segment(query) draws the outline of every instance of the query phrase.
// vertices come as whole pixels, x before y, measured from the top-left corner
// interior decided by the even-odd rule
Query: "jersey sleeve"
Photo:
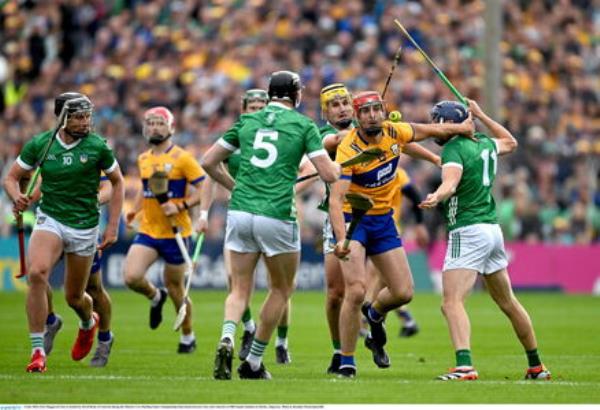
[[[112,150],[105,141],[101,146],[99,160],[99,166],[102,171],[106,174],[110,174],[112,172],[118,167],[118,163],[115,158]]]
[[[393,128],[396,133],[396,137],[397,141],[400,145],[404,145],[411,142],[414,137],[414,130],[412,126],[408,123],[403,122],[399,123],[395,123],[389,122],[390,126]]]
[[[462,169],[464,164],[463,158],[460,153],[460,146],[452,141],[447,143],[442,152],[442,166],[454,166],[458,167]]]
[[[37,139],[32,139],[25,144],[19,156],[16,160],[20,167],[26,170],[30,170],[34,168],[39,159],[37,158],[40,153],[40,146]]]
[[[240,119],[228,130],[225,133],[217,142],[218,144],[222,146],[226,149],[232,152],[239,148],[240,144],[239,139],[239,131],[242,125],[242,120]]]
[[[321,136],[318,129],[314,123],[311,120],[308,124],[305,134],[305,152],[309,158],[312,158],[321,155],[327,155],[327,153],[323,147]]]
[[[344,144],[340,144],[336,152],[336,162],[340,163],[340,164],[344,162],[353,157],[356,153],[348,146]],[[351,166],[342,168],[340,178],[350,180],[353,174],[353,167]]]
[[[185,176],[188,183],[194,185],[204,180],[206,176],[204,171],[193,156],[187,152],[183,158],[183,172]]]

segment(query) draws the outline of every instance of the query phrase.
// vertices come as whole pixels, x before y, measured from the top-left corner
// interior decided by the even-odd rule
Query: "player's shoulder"
[[[51,138],[53,132],[51,130],[47,130],[34,135],[29,142],[30,143],[35,145],[44,144]]]
[[[319,128],[319,132],[322,137],[324,137],[328,135],[335,135],[339,132],[330,124],[328,123],[323,126]]]
[[[150,157],[151,153],[151,149],[150,148],[138,155],[138,161],[141,162],[147,161]]]
[[[85,138],[85,142],[90,145],[97,148],[101,148],[108,147],[108,143],[106,137],[105,139],[102,135],[95,133],[89,133]]]

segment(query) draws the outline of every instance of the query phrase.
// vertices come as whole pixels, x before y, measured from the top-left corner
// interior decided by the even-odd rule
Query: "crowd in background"
[[[3,177],[25,142],[40,131],[54,127],[53,98],[64,91],[78,91],[87,94],[95,104],[94,129],[109,140],[126,176],[127,198],[130,202],[139,186],[136,157],[148,147],[141,134],[141,114],[152,105],[166,105],[176,115],[176,142],[200,156],[239,116],[241,94],[247,88],[266,88],[269,73],[286,68],[300,73],[305,87],[300,111],[322,124],[319,102],[319,89],[333,82],[345,82],[351,91],[382,90],[396,50],[403,43],[405,48],[386,97],[389,109],[399,109],[407,122],[426,122],[434,102],[452,97],[420,55],[406,42],[392,21],[398,18],[463,94],[482,102],[483,74],[484,0],[304,0],[212,0],[141,1],[131,0],[58,0],[54,1],[12,0],[0,2],[0,169]],[[503,0],[503,31],[500,49],[502,70],[501,111],[498,119],[519,139],[519,151],[500,163],[497,198],[499,219],[507,239],[532,242],[587,243],[600,241],[600,9],[594,0]],[[303,197],[303,236],[309,241],[319,236],[322,212],[315,209],[324,188],[318,182]],[[401,162],[424,195],[439,182],[439,169],[405,159]],[[221,190],[210,217],[211,236],[223,236],[227,194]],[[10,233],[11,205],[0,190],[0,236]],[[440,214],[427,212],[427,222],[434,236],[443,236]],[[404,234],[411,239],[410,219]]]

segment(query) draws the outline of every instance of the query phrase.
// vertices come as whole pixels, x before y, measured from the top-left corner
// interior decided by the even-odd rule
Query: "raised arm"
[[[441,161],[440,157],[424,147],[416,143],[409,143],[404,146],[402,150],[406,154],[412,157],[412,158],[424,160],[432,163],[439,167],[441,166]]]
[[[496,141],[498,148],[498,154],[501,155],[512,153],[517,149],[518,143],[512,134],[503,126],[491,118],[486,114],[483,111],[474,100],[469,100],[469,107],[474,116],[480,120],[489,130]]]
[[[474,123],[471,116],[469,115],[466,120],[461,123],[439,123],[423,124],[411,123],[414,130],[414,134],[413,141],[421,141],[428,138],[433,138],[445,140],[456,135],[461,135],[473,139],[473,135],[475,130]]]

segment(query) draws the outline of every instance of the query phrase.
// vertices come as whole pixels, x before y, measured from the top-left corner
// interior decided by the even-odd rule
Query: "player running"
[[[78,335],[71,352],[72,360],[82,360],[91,350],[100,317],[92,310],[92,298],[85,290],[97,244],[99,216],[97,196],[101,170],[105,173],[113,187],[110,203],[109,220],[99,250],[105,249],[116,241],[118,224],[123,200],[123,177],[112,151],[101,136],[92,132],[92,118],[93,106],[88,97],[82,94],[70,92],[59,95],[55,101],[55,114],[59,116],[65,104],[67,112],[66,122],[52,142],[46,158],[41,167],[41,186],[42,198],[28,248],[28,272],[29,290],[27,296],[27,311],[32,349],[31,361],[25,370],[29,372],[46,372],[46,354],[44,348],[44,327],[48,314],[47,290],[52,269],[64,252],[65,262],[65,299],[80,318]],[[53,131],[47,131],[37,135],[26,144],[5,179],[4,188],[14,203],[14,213],[23,212],[30,204],[32,200],[19,190],[19,180],[29,173],[41,160],[44,149],[52,139]]]
[[[358,126],[343,139],[338,148],[336,162],[343,162],[365,149],[375,147],[382,149],[384,153],[379,160],[343,168],[341,179],[332,186],[329,214],[337,242],[334,253],[340,258],[345,285],[344,298],[340,314],[340,328],[342,353],[339,375],[343,377],[353,377],[357,374],[354,354],[359,331],[361,308],[369,323],[374,342],[381,350],[387,341],[383,321],[385,313],[409,302],[413,293],[413,281],[401,241],[392,218],[391,200],[395,192],[396,168],[401,151],[412,153],[411,142],[423,140],[428,137],[446,138],[456,134],[472,134],[473,124],[470,119],[460,124],[421,124],[393,123],[386,120],[384,102],[376,91],[361,92],[353,98],[353,104]],[[351,218],[351,206],[344,198],[347,192],[361,193],[370,197],[374,202],[373,208],[369,210],[358,225],[347,249],[343,245],[346,234],[346,224]],[[365,266],[365,260],[368,255],[380,272],[386,285],[379,293],[372,304],[363,305],[367,288]],[[440,159],[427,150],[428,156],[421,152],[417,155],[436,163]]]
[[[517,149],[517,141],[508,130],[485,114],[474,100],[469,100],[469,107],[473,115],[480,120],[491,132],[493,139],[482,133],[475,133],[477,141],[454,137],[445,143],[442,153],[442,182],[435,192],[428,194],[421,206],[428,209],[435,208],[439,203],[443,204],[449,235],[448,245],[442,274],[443,288],[442,311],[447,321],[456,356],[456,366],[449,373],[439,376],[437,380],[475,380],[479,375],[472,364],[470,345],[470,322],[464,306],[465,300],[480,273],[491,297],[510,320],[517,335],[526,352],[529,366],[525,379],[550,379],[551,375],[542,363],[537,350],[537,342],[532,324],[527,312],[513,294],[507,268],[508,264],[502,232],[498,225],[492,189],[497,169],[499,156],[511,153]],[[467,109],[461,104],[451,101],[442,101],[434,106],[431,112],[431,120],[436,123],[460,123],[468,117]]]
[[[129,226],[138,213],[142,213],[139,229],[127,254],[124,269],[125,284],[131,289],[147,297],[151,303],[149,324],[151,329],[156,329],[162,321],[162,309],[167,297],[171,297],[177,312],[184,301],[184,280],[186,265],[181,251],[178,246],[172,229],[171,220],[178,228],[184,241],[189,249],[192,230],[191,221],[188,210],[200,202],[201,184],[205,177],[205,173],[191,154],[171,141],[174,130],[174,117],[170,110],[164,107],[152,107],[144,113],[143,134],[152,148],[138,156],[138,165],[144,189],[139,192],[133,210],[127,213],[126,220]],[[192,326],[192,309],[191,301],[187,305],[187,313],[181,327],[182,331],[177,353],[192,353],[196,348],[196,341]],[[166,173],[168,180],[168,201],[161,205],[150,189],[148,183],[159,172]],[[145,278],[148,269],[161,256],[165,262],[163,278],[166,288],[157,288]],[[197,188],[191,195],[187,196],[188,184]]]
[[[300,102],[302,88],[298,74],[288,71],[273,72],[270,78],[268,93],[271,101],[265,108],[255,113],[242,115],[239,120],[206,154],[202,163],[209,175],[232,192],[228,213],[225,246],[230,250],[231,290],[226,300],[221,339],[216,352],[214,375],[215,379],[230,379],[233,351],[233,344],[236,326],[248,304],[253,289],[255,268],[259,258],[263,255],[269,278],[269,292],[261,310],[261,320],[252,343],[250,354],[238,369],[239,378],[258,379],[268,379],[272,377],[266,370],[262,361],[264,351],[293,291],[300,250],[300,240],[296,217],[294,188],[300,162],[305,152],[324,180],[332,183],[339,177],[339,166],[330,160],[323,148],[316,125],[309,119],[294,110]],[[239,148],[241,153],[240,165],[235,181],[220,163]]]

